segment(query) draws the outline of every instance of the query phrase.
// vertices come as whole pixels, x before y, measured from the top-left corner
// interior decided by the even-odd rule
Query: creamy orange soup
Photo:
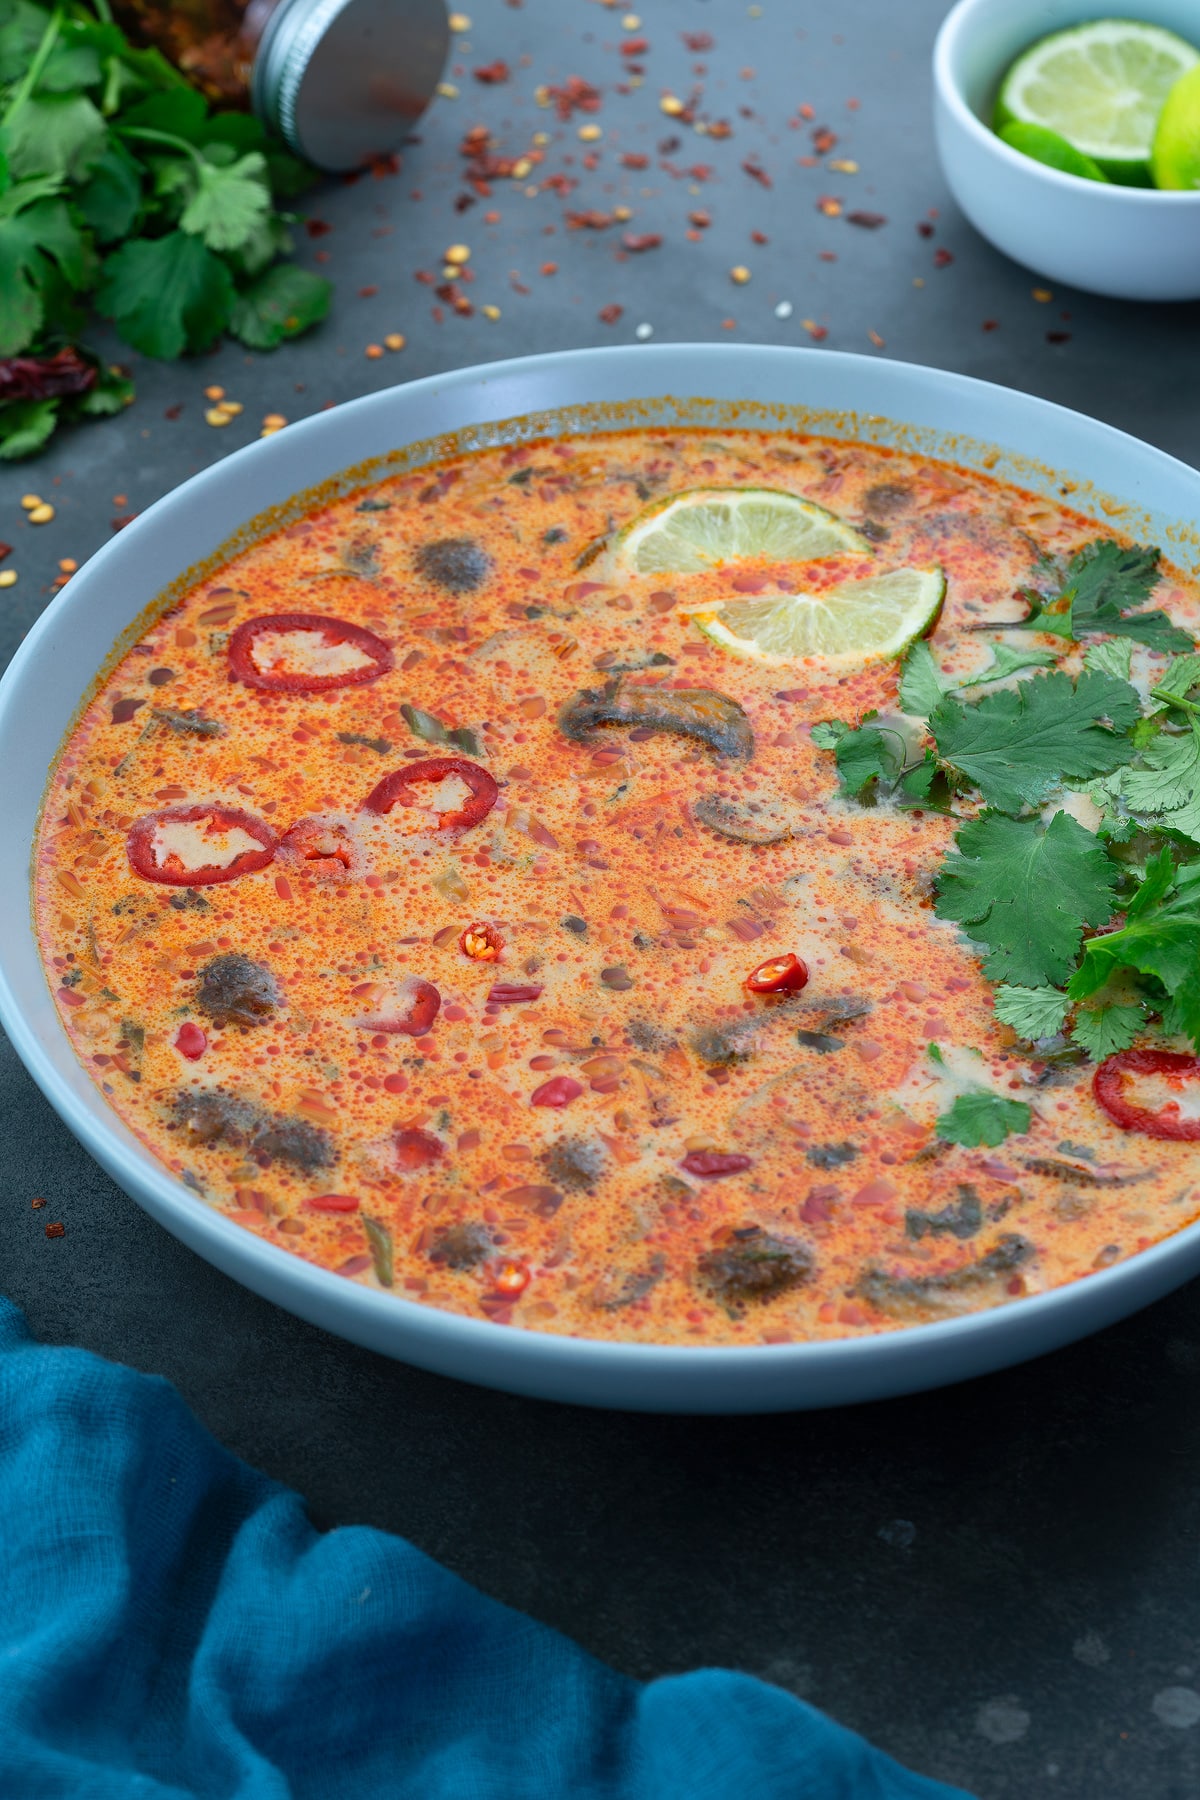
[[[170,608],[113,670],[68,742],[50,785],[36,861],[36,914],[45,961],[72,1044],[115,1110],[195,1197],[261,1238],[348,1279],[446,1309],[552,1332],[671,1343],[767,1343],[868,1334],[994,1304],[1087,1275],[1178,1229],[1199,1211],[1190,1147],[1123,1133],[1094,1103],[1087,1059],[1039,1059],[997,1023],[977,958],[955,928],[934,918],[930,892],[955,821],[929,808],[862,807],[840,796],[833,758],[809,740],[814,721],[897,708],[894,660],[838,676],[741,660],[705,640],[685,609],[730,593],[731,571],[614,580],[605,541],[652,501],[694,486],[770,486],[814,499],[863,531],[868,547],[807,566],[738,565],[738,592],[811,588],[885,567],[942,565],[949,587],[932,639],[944,670],[982,669],[996,644],[976,628],[1014,618],[1037,552],[1072,553],[1098,529],[1069,508],[917,455],[775,434],[641,430],[482,451],[381,482],[262,540]],[[990,1150],[943,1143],[934,1122],[966,1081],[1031,1102],[1031,1129]],[[807,985],[757,993],[745,984],[758,965],[791,955],[807,966]],[[1195,635],[1200,595],[1171,574],[1155,598]]]

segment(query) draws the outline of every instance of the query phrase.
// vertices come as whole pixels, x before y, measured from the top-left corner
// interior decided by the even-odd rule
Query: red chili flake
[[[306,219],[305,228],[307,235],[312,239],[317,239],[333,231],[332,225],[320,218],[314,217]]]
[[[758,163],[749,159],[742,161],[741,167],[745,173],[765,188],[770,189],[773,185],[772,179],[766,170]]]
[[[360,288],[357,295],[362,298],[367,298],[376,296],[379,292],[378,285],[370,284]]]
[[[953,254],[942,246],[934,251],[933,262],[934,266],[938,268],[949,266],[954,260]]]
[[[623,315],[624,309],[622,305],[615,303],[609,303],[600,309],[597,316],[600,321],[609,325],[617,323]]]
[[[842,211],[842,201],[834,196],[822,195],[816,200],[816,209],[827,217],[838,217]]]
[[[985,332],[990,332],[999,328],[999,321],[992,319],[987,319],[982,322],[981,329]]]
[[[846,215],[847,223],[866,229],[877,229],[888,223],[886,215],[869,211],[857,210]]]
[[[568,120],[574,111],[593,112],[600,110],[601,92],[594,85],[577,76],[570,76],[565,83],[558,86],[548,86],[546,92],[554,102],[558,117],[562,120]]]
[[[12,546],[6,543],[0,543],[0,560],[6,558],[12,551]]]
[[[164,418],[173,421],[179,418],[184,410],[184,403],[175,403],[164,409]]]
[[[506,83],[510,78],[510,70],[508,65],[503,59],[497,59],[491,63],[475,69],[473,73],[476,80],[486,85]]]
[[[730,138],[733,134],[732,127],[728,121],[718,119],[708,123],[706,135],[711,138],[721,140]]]
[[[578,211],[569,210],[563,215],[568,230],[579,230],[583,229],[602,230],[609,228],[615,221],[613,215],[596,209]]]
[[[454,206],[455,212],[461,214],[477,203],[475,195],[464,192],[455,197]]]
[[[542,276],[547,277],[555,275],[558,271],[558,265],[552,261],[548,261],[541,265],[540,272]]]
[[[689,1152],[681,1161],[680,1166],[689,1173],[701,1179],[717,1179],[744,1171],[752,1166],[752,1158],[748,1155],[707,1150]]]
[[[644,37],[635,37],[624,40],[620,46],[620,53],[624,56],[638,56],[646,54],[650,48],[649,40]]]
[[[554,173],[545,177],[540,184],[542,191],[552,191],[557,193],[563,198],[567,197],[578,185],[578,181],[574,178],[563,173]],[[489,222],[497,222],[500,215],[496,215],[496,219]]]
[[[767,235],[757,230],[753,230],[750,234],[751,239],[755,244],[764,246],[769,244],[769,239]]]
[[[1046,341],[1053,345],[1066,343],[1070,341],[1071,333],[1059,330],[1053,330],[1046,333]]]
[[[686,48],[692,53],[701,54],[713,50],[715,43],[714,37],[707,30],[697,32],[685,32],[681,34],[682,40]]]
[[[522,283],[517,273],[510,270],[510,286],[514,292],[523,295],[527,295],[531,292],[530,288]]]
[[[640,153],[627,152],[622,154],[620,160],[622,167],[641,170],[648,168],[650,160],[648,156]]]
[[[811,121],[815,116],[815,111],[811,104],[805,102],[800,105],[798,109],[799,116],[806,121]]]
[[[34,1197],[31,1202],[32,1208],[36,1210],[44,1208],[48,1203],[44,1197]]]
[[[661,234],[653,233],[638,234],[627,232],[622,234],[621,242],[624,249],[631,253],[639,253],[651,250],[660,246],[663,240]]]
[[[689,223],[701,230],[708,228],[711,224],[711,216],[706,210],[697,210],[688,213]]]
[[[62,1238],[65,1234],[65,1225],[60,1222],[51,1222],[46,1225],[45,1230],[45,1234],[47,1238],[54,1239]]]
[[[432,287],[436,282],[436,277],[432,272],[419,269],[414,271],[414,279],[420,284]]]
[[[934,234],[934,228],[933,224],[926,220],[917,221],[916,230],[921,237],[926,239],[931,238]]]
[[[0,402],[34,400],[88,392],[95,385],[98,370],[72,347],[65,347],[50,356],[16,356],[0,358]]]
[[[819,155],[825,155],[835,147],[838,141],[837,135],[827,126],[815,127],[811,135],[814,148]]]

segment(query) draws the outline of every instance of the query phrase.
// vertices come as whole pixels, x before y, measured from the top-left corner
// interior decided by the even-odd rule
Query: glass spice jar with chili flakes
[[[136,42],[160,50],[215,104],[252,111],[298,155],[318,167],[335,171],[356,169],[397,150],[437,89],[449,44],[449,23],[441,0],[310,0],[112,0],[113,17]]]

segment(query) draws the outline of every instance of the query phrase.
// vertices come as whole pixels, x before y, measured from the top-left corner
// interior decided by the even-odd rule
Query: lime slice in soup
[[[1056,132],[1041,126],[1015,120],[1004,127],[998,134],[1005,143],[1025,156],[1057,170],[1083,179],[1107,183],[1108,178],[1097,163]]]
[[[900,655],[935,620],[945,593],[945,576],[941,568],[904,568],[840,584],[819,593],[800,593],[731,601],[691,616],[708,639],[730,652],[765,663],[793,663],[812,658],[831,668],[847,669]]]
[[[1125,19],[1102,19],[1055,33],[1038,41],[1015,61],[1002,81],[995,118],[997,132],[1016,121],[1049,128],[1096,162],[1110,180],[1129,185],[1149,185],[1151,151],[1159,116],[1173,86],[1200,61],[1200,51],[1165,28]]]
[[[853,528],[816,503],[787,492],[765,488],[706,488],[683,491],[644,511],[613,542],[611,555],[616,568],[626,573],[653,574],[700,573],[751,559],[762,559],[778,563],[809,561],[849,552],[868,553],[871,547]]]
[[[1159,188],[1181,190],[1200,189],[1200,63],[1178,81],[1169,94],[1160,117],[1153,144],[1151,167],[1155,183]]]

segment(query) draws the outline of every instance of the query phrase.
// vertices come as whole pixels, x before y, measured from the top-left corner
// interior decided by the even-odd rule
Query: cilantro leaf
[[[1124,770],[1121,780],[1121,792],[1129,809],[1136,814],[1145,815],[1160,829],[1174,831],[1200,844],[1200,724],[1194,720],[1188,733],[1176,736],[1161,733],[1142,750],[1139,768]]]
[[[1112,892],[1118,872],[1098,840],[1066,812],[1057,812],[1044,830],[1037,819],[1016,820],[988,810],[959,829],[955,841],[958,854],[947,859],[938,875],[936,916],[960,924],[970,938],[987,947],[982,966],[989,979],[1031,989],[1065,982],[1078,953],[1084,926],[1106,923],[1113,909]]]
[[[961,689],[987,684],[1004,679],[1023,669],[1050,666],[1058,660],[1053,653],[1034,649],[1016,650],[1001,641],[993,646],[993,662],[984,669],[956,684]]]
[[[60,401],[56,398],[12,402],[0,408],[0,459],[16,460],[35,454],[44,444],[55,429]]]
[[[1021,1135],[1028,1131],[1032,1120],[1032,1108],[1028,1103],[1007,1099],[986,1090],[973,1090],[956,1097],[948,1112],[939,1116],[936,1122],[937,1135],[945,1141],[969,1147],[996,1147],[1010,1134]]]
[[[1200,865],[1175,866],[1166,847],[1148,865],[1145,880],[1127,909],[1124,928],[1089,940],[1080,966],[1068,984],[1068,993],[1074,1001],[1090,997],[1126,968],[1159,980],[1171,1002],[1170,1027],[1183,1030],[1196,1042],[1200,1042]]]
[[[969,707],[950,697],[944,700],[928,721],[942,759],[979,789],[987,804],[1012,813],[1040,800],[1065,777],[1083,779],[1106,772],[1131,759],[1132,748],[1121,734],[1140,714],[1137,692],[1128,684],[1094,672],[1085,672],[1074,687],[1066,674],[1056,673],[1023,683],[1018,689],[995,691]],[[1099,723],[1107,716],[1116,730]]]
[[[1160,610],[1130,614],[1128,609],[1143,605],[1159,580],[1160,551],[1155,547],[1137,546],[1124,547],[1110,540],[1094,540],[1077,553],[1068,568],[1064,595],[1070,598],[1072,633],[1076,638],[1093,632],[1136,639],[1155,649],[1192,650],[1192,639]]]
[[[71,217],[66,202],[60,199],[40,199],[11,216],[0,219],[0,355],[13,355],[28,347],[53,311],[56,268],[69,289],[81,287],[90,276],[94,262],[83,237]]]
[[[1055,988],[1046,986],[1026,987],[1003,984],[997,988],[994,998],[994,1008],[997,1018],[1012,1028],[1018,1035],[1031,1041],[1053,1037],[1062,1029],[1069,1007],[1067,996]]]
[[[45,173],[79,178],[86,174],[103,152],[108,138],[106,123],[93,103],[83,93],[28,98],[8,116],[5,126],[5,145],[11,173],[16,179]]]
[[[954,685],[941,674],[926,639],[917,639],[911,647],[902,666],[899,690],[899,702],[902,710],[908,715],[919,718],[926,718],[934,711],[948,689]]]
[[[195,186],[179,221],[182,230],[201,239],[212,250],[234,250],[247,241],[266,223],[271,211],[271,199],[266,180],[266,162],[260,151],[251,151],[223,168],[203,159],[194,167]]]
[[[1084,654],[1084,666],[1087,670],[1108,675],[1116,679],[1128,681],[1131,669],[1132,645],[1128,639],[1114,639],[1110,641],[1089,645]]]
[[[93,165],[87,181],[80,187],[75,197],[80,213],[100,244],[108,244],[125,238],[132,230],[142,208],[141,171],[132,157],[117,143],[112,143]]]
[[[1111,1005],[1095,1009],[1080,1008],[1070,1035],[1094,1060],[1100,1061],[1110,1055],[1127,1048],[1133,1043],[1143,1027],[1144,1019],[1142,1008],[1136,1005]]]
[[[329,309],[332,291],[331,284],[323,278],[289,264],[277,264],[237,295],[230,324],[231,331],[242,342],[252,348],[273,349],[281,342],[306,330],[325,317]]]
[[[198,239],[177,229],[156,240],[138,239],[126,244],[107,259],[96,301],[98,310],[115,321],[124,339],[149,356],[173,358],[185,351],[205,349],[228,323],[234,300],[234,283],[224,263]]]

